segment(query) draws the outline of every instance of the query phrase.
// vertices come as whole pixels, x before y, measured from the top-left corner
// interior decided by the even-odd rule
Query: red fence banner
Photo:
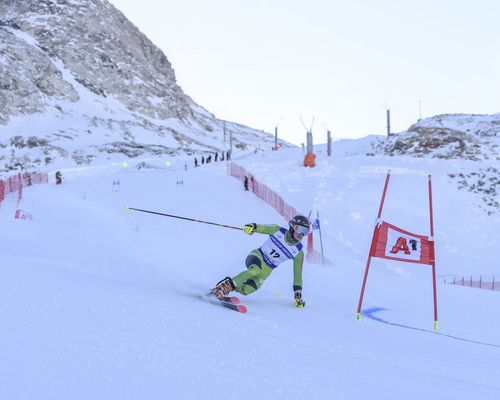
[[[48,173],[30,172],[24,172],[10,177],[4,180],[0,180],[0,206],[6,195],[8,194],[18,192],[18,205],[22,197],[23,191],[23,187],[27,187],[33,185],[33,184],[48,183]]]
[[[248,188],[258,197],[274,208],[277,212],[287,220],[298,214],[296,208],[290,205],[277,193],[256,179],[249,171],[233,162],[228,164],[228,174],[235,177],[243,182],[246,176],[248,179]],[[322,262],[332,265],[334,264],[323,258],[321,254],[314,249],[313,242],[313,232],[311,231],[308,236],[306,256],[306,260],[311,263],[318,263]]]
[[[249,171],[233,162],[228,164],[228,174],[241,180],[246,176],[249,178],[249,190],[253,192],[256,196],[260,198],[270,205],[281,215],[287,220],[291,219],[293,216],[298,214],[296,209],[288,204],[274,191],[256,179]]]
[[[485,280],[481,275],[477,281],[471,275],[470,278],[465,278],[463,275],[461,278],[453,277],[453,280],[447,281],[445,278],[444,283],[463,286],[496,291],[500,291],[500,284],[497,279],[495,282],[495,276],[492,277],[492,281]]]
[[[374,237],[375,244],[371,249],[370,256],[375,257],[399,261],[426,264],[431,266],[434,261],[434,242],[427,236],[411,233],[386,222],[382,222],[381,224],[377,224]]]

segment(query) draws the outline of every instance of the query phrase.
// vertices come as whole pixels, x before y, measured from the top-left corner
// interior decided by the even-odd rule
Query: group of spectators
[[[218,152],[215,152],[214,158],[214,162],[227,160],[227,161],[231,160],[231,151],[229,150],[225,152],[223,151],[222,150],[220,158]],[[212,153],[205,158],[205,156],[201,156],[201,165],[206,164],[208,164],[212,162]],[[199,163],[197,157],[194,158],[194,163],[195,167],[199,167]]]

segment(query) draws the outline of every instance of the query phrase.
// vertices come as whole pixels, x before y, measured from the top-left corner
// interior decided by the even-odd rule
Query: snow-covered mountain
[[[166,56],[119,11],[106,0],[10,0],[0,2],[0,171],[4,172],[14,169],[33,169],[52,164],[59,159],[71,159],[77,164],[127,157],[211,153],[229,148],[230,133],[234,150],[268,149],[274,145],[274,138],[269,134],[234,123],[226,122],[224,135],[223,122],[192,100],[177,84],[174,71]]]
[[[407,131],[392,135],[388,138],[381,138],[373,143],[372,152],[393,156],[402,155],[412,155],[416,157],[426,157],[446,159],[483,160],[500,160],[500,114],[488,115],[462,114],[446,114],[420,120],[410,127]]]
[[[175,73],[166,56],[119,11],[106,0],[12,0],[0,2],[0,174],[6,176],[14,170],[54,170],[66,165],[69,159],[74,165],[136,160],[135,167],[151,166],[168,157],[177,157],[183,165],[192,154],[206,155],[228,149],[232,138],[233,151],[237,153],[271,148],[274,144],[273,135],[234,123],[221,121],[186,95],[176,82]],[[448,177],[458,188],[478,194],[488,214],[499,210],[500,115],[447,114],[420,120],[406,131],[386,137],[370,137],[360,140],[360,145],[350,146],[349,152],[358,151],[371,156],[380,155],[462,160],[469,162],[467,170],[461,168],[448,171]],[[288,147],[287,143],[280,141],[281,146]]]
[[[376,137],[368,138],[368,148],[364,147],[361,151],[370,156],[381,155],[398,157],[403,156],[409,156],[421,158],[465,161],[455,168],[450,168],[447,174],[450,180],[460,190],[474,193],[480,200],[481,207],[489,214],[500,211],[500,201],[498,197],[500,190],[500,114],[488,115],[462,114],[446,114],[420,120],[406,131],[386,137]]]

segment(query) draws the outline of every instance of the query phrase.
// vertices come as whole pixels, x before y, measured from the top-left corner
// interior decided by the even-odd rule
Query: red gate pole
[[[365,270],[362,286],[359,301],[357,311],[357,318],[359,321],[361,314],[362,302],[363,300],[366,283],[369,269],[371,261],[371,258],[372,252],[376,243],[375,237],[376,235],[376,231],[378,227],[378,224],[375,226],[369,253],[366,265]]]
[[[438,317],[437,300],[436,277],[435,257],[434,244],[434,233],[433,218],[432,195],[431,175],[428,175],[429,202],[430,218],[430,232],[432,243],[432,255],[431,260],[432,264],[433,286],[434,315],[434,330],[437,331],[438,329]]]
[[[365,288],[372,256],[375,249],[376,243],[377,233],[384,204],[390,178],[391,170],[388,170],[385,182],[382,196],[378,212],[377,219],[372,238],[372,240],[366,265],[360,296],[357,311],[357,319],[359,320],[361,315],[361,311]]]

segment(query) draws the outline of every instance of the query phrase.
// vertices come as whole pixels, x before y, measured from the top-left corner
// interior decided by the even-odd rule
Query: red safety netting
[[[258,197],[274,208],[277,212],[287,220],[290,220],[291,218],[299,213],[296,208],[288,204],[281,196],[264,184],[258,181],[249,171],[233,162],[228,164],[228,174],[242,181],[244,180],[244,176],[248,178],[248,189],[254,193]],[[308,236],[307,245],[306,260],[311,263],[322,263],[322,255],[314,249],[313,240],[313,233],[311,232]],[[325,260],[326,263],[330,264],[332,263]]]
[[[469,287],[473,287],[488,290],[500,291],[500,282],[493,277],[492,281],[485,280],[483,277],[479,277],[479,280],[473,279],[472,275],[470,278],[462,276],[461,278],[453,277],[453,280],[447,280],[445,279],[444,283]]]
[[[9,177],[10,178],[0,180],[0,206],[6,195],[12,193],[17,193],[18,197],[18,204],[22,197],[23,187],[34,185],[32,184],[48,183],[48,173],[29,172],[25,172]]]

